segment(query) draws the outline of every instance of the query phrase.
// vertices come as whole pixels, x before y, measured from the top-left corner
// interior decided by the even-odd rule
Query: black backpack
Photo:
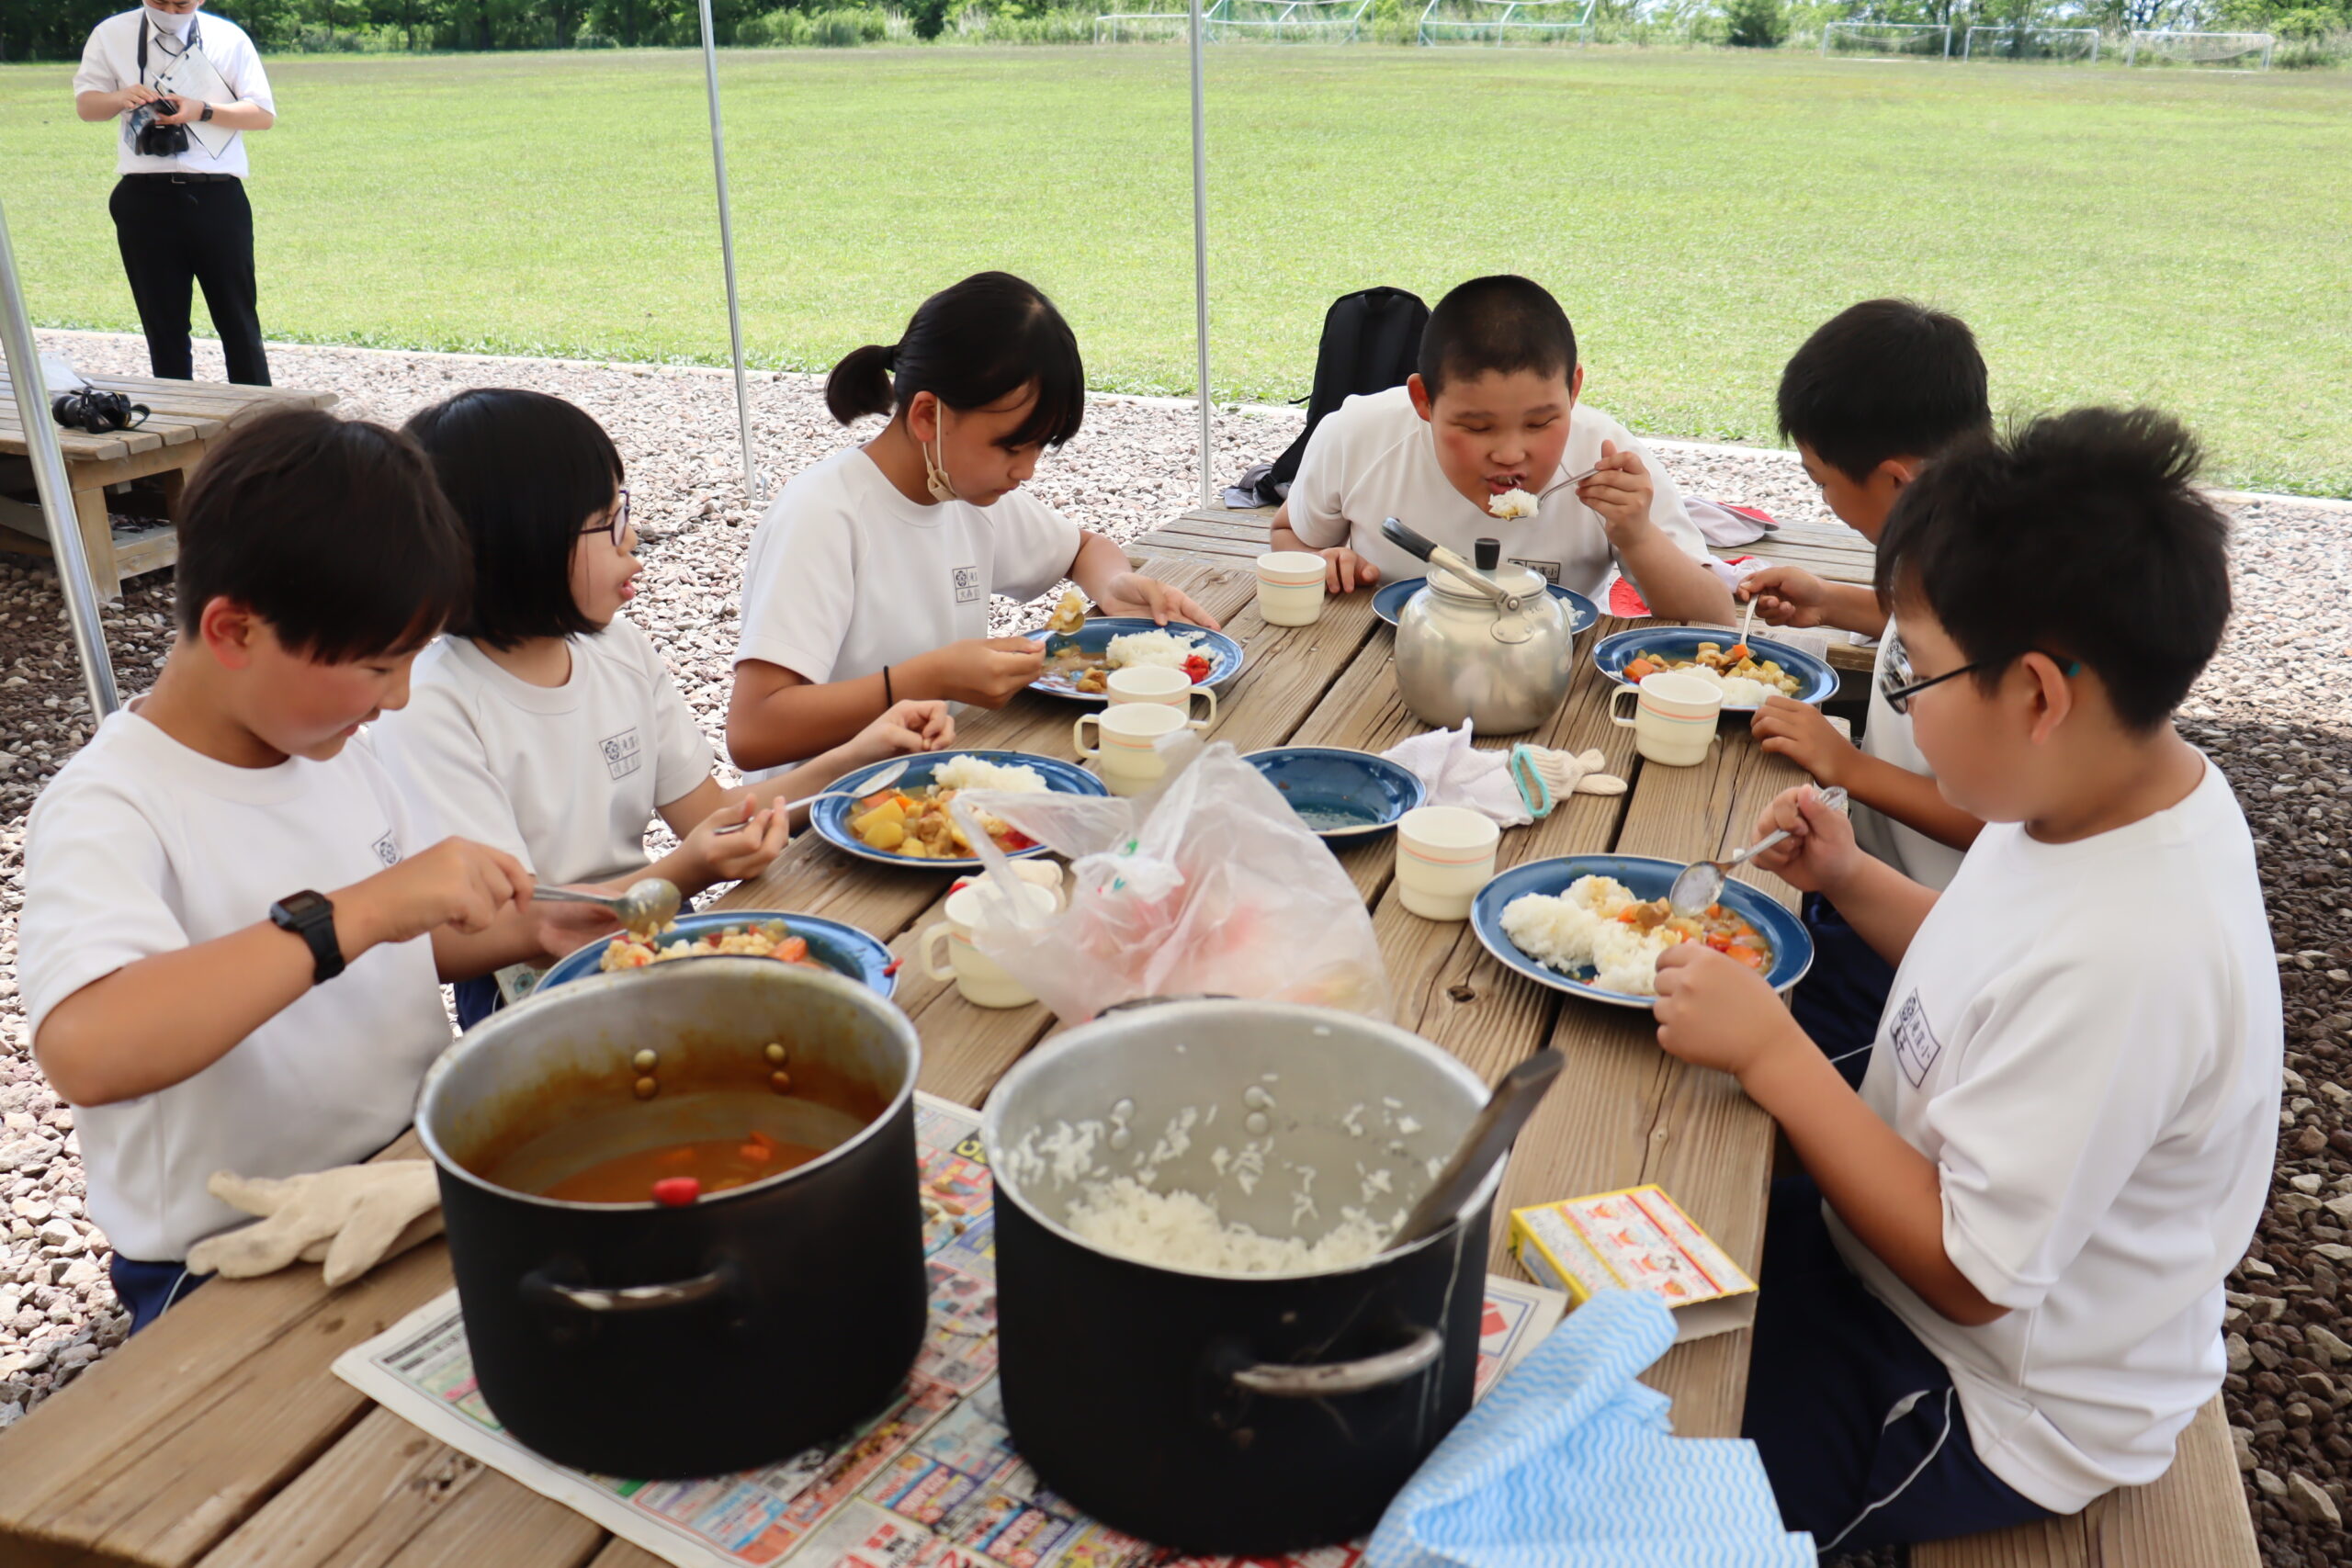
[[[1286,495],[1317,425],[1350,396],[1379,392],[1401,385],[1417,367],[1419,344],[1430,310],[1418,296],[1398,288],[1378,287],[1342,296],[1328,309],[1320,337],[1305,427],[1297,438],[1272,465],[1244,475],[1240,489],[1253,492],[1257,505],[1275,505]]]

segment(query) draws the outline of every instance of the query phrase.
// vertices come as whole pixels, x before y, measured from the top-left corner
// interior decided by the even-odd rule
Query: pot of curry
[[[649,1479],[712,1475],[778,1461],[877,1414],[901,1388],[923,1337],[927,1293],[912,1098],[921,1055],[906,1016],[866,987],[835,974],[754,958],[714,957],[582,980],[492,1016],[445,1053],[424,1077],[416,1125],[437,1168],[447,1239],[480,1392],[507,1432],[552,1461],[604,1474]]]

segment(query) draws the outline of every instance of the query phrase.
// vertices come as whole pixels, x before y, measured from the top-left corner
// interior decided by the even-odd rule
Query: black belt
[[[168,183],[177,185],[232,182],[240,176],[220,174],[188,173],[130,173],[119,176],[126,180]]]

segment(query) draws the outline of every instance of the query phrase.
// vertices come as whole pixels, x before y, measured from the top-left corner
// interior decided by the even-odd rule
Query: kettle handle
[[[1421,559],[1448,571],[1453,577],[1494,602],[1506,613],[1517,612],[1521,606],[1521,598],[1500,586],[1483,571],[1456,552],[1420,535],[1392,516],[1384,520],[1381,526],[1382,536]]]
[[[1424,561],[1430,561],[1437,547],[1434,542],[1401,523],[1399,519],[1392,516],[1385,519],[1381,525],[1381,535],[1387,540]]]

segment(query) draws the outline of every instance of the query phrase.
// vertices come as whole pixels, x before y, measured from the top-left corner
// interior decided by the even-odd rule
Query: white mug
[[[1183,671],[1159,666],[1130,666],[1112,671],[1107,678],[1106,698],[1109,705],[1152,704],[1182,710],[1189,719],[1192,714],[1192,698],[1196,694],[1207,698],[1207,706],[1200,720],[1203,724],[1214,723],[1218,697],[1213,689],[1194,684]]]
[[[1271,626],[1301,626],[1314,623],[1319,616],[1326,592],[1327,565],[1321,555],[1304,551],[1273,551],[1256,557],[1257,603],[1261,618]]]
[[[1401,901],[1408,911],[1430,920],[1457,921],[1468,919],[1476,894],[1495,874],[1499,838],[1499,826],[1481,813],[1459,807],[1421,807],[1405,814],[1398,823],[1396,840],[1396,879]]]
[[[990,883],[975,882],[959,886],[945,901],[943,919],[924,931],[919,951],[922,968],[933,981],[953,980],[966,1001],[981,1008],[1004,1009],[1024,1006],[1035,1000],[1034,994],[973,944],[970,932],[987,900],[1002,898],[1002,889]],[[1040,913],[1051,913],[1057,905],[1057,895],[1024,880],[1019,891],[1025,905]],[[944,964],[939,950],[943,941],[948,948]]]
[[[1611,716],[1614,725],[1635,729],[1635,750],[1647,761],[1667,766],[1691,766],[1702,762],[1717,738],[1717,723],[1724,701],[1721,689],[1701,677],[1668,671],[1653,672],[1634,687],[1622,686],[1610,695]],[[1619,716],[1617,702],[1629,694],[1637,699],[1636,714],[1631,718]]]
[[[1136,703],[1113,706],[1081,716],[1073,726],[1073,743],[1080,755],[1097,761],[1099,773],[1113,795],[1142,795],[1165,776],[1166,761],[1156,747],[1159,740],[1183,728],[1205,729],[1204,721],[1187,719],[1183,711],[1159,705]],[[1087,725],[1096,725],[1101,744],[1089,748],[1084,738]]]

